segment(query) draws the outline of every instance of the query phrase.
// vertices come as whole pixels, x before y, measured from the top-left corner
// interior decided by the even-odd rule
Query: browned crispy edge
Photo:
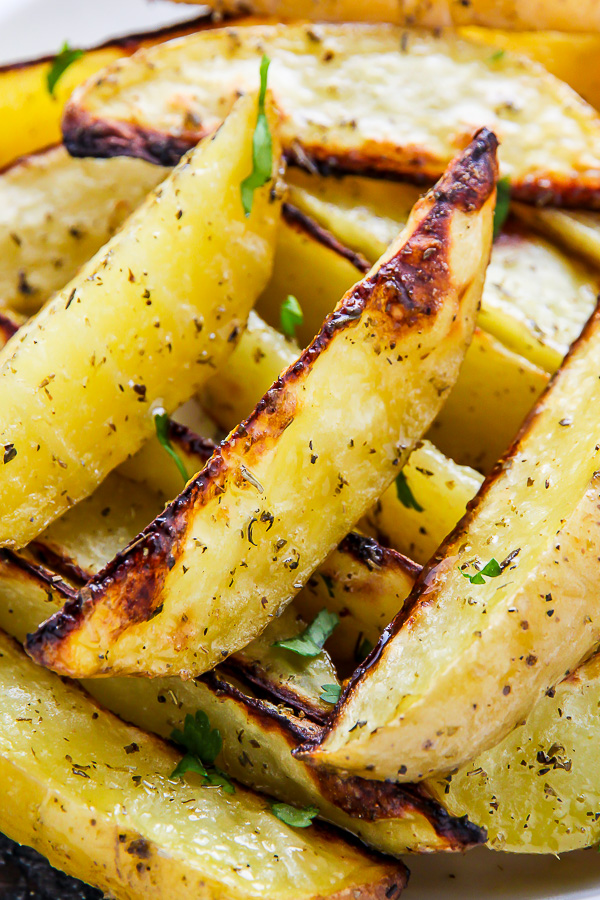
[[[512,443],[485,479],[476,495],[468,502],[465,514],[444,540],[416,580],[412,591],[402,608],[385,630],[376,646],[362,664],[357,667],[345,687],[328,724],[328,730],[335,728],[343,714],[346,703],[358,688],[360,683],[369,676],[376,667],[386,646],[400,630],[417,617],[421,608],[434,605],[436,601],[436,592],[431,590],[431,582],[435,579],[438,566],[443,563],[457,541],[468,532],[479,506],[483,503],[492,486],[510,464],[510,460],[520,452],[522,442],[545,407],[548,394],[556,381],[562,377],[562,372],[570,359],[600,325],[600,297],[598,304],[578,338],[572,345],[562,365],[553,376],[536,403],[526,417]],[[317,738],[310,739],[298,752],[300,757],[308,759],[311,753],[326,737],[325,729]]]
[[[430,823],[435,832],[446,844],[446,850],[459,851],[485,842],[487,838],[485,830],[471,823],[466,817],[453,818],[435,801],[428,797],[419,786],[397,784],[390,782],[372,781],[356,776],[343,777],[338,774],[306,768],[324,798],[351,816],[369,822],[404,817],[412,812],[422,814]],[[222,695],[229,696],[244,707],[253,718],[259,721],[262,729],[276,732],[285,739],[292,751],[301,744],[318,736],[324,730],[321,726],[306,718],[301,719],[279,711],[272,704],[263,702],[260,698],[249,696],[222,677],[218,669],[199,678],[216,696]]]
[[[230,469],[229,457],[234,457],[239,446],[243,446],[245,462],[249,467],[273,444],[293,420],[296,404],[294,392],[290,389],[312,369],[317,358],[327,349],[337,332],[355,327],[366,310],[386,323],[382,331],[394,347],[404,331],[424,327],[442,306],[449,277],[444,253],[424,254],[435,238],[441,247],[447,245],[450,222],[455,210],[473,211],[481,208],[495,189],[497,174],[496,151],[498,144],[496,136],[487,129],[482,129],[467,148],[451,164],[430,195],[431,208],[397,253],[348,291],[336,308],[326,319],[319,334],[265,394],[252,413],[218,449],[201,472],[190,481],[180,495],[126,548],[83,588],[76,599],[46,621],[27,639],[26,650],[38,663],[60,670],[60,645],[76,632],[96,605],[110,596],[113,613],[119,610],[119,634],[127,625],[148,621],[160,606],[160,597],[167,573],[175,563],[186,536],[190,511],[205,504],[222,492],[225,481],[230,476],[241,478],[241,474]]]
[[[84,108],[69,104],[66,108],[62,125],[65,144],[72,156],[110,157],[124,155],[167,166],[175,165],[185,153],[211,132],[206,127],[174,134],[125,121],[95,117]],[[348,174],[412,182],[419,185],[430,185],[443,174],[443,167],[438,159],[416,145],[403,147],[387,142],[367,141],[358,150],[336,149],[335,144],[305,144],[298,140],[283,148],[287,163],[314,173],[343,175]],[[521,180],[511,179],[511,196],[516,200],[540,206],[600,209],[600,177],[551,178],[541,171],[538,176],[530,175]]]
[[[306,234],[324,246],[332,250],[338,255],[346,259],[360,271],[364,274],[369,271],[371,265],[362,254],[354,251],[343,244],[330,232],[321,226],[316,221],[289,202],[284,202],[282,206],[282,215],[287,224],[298,232]]]

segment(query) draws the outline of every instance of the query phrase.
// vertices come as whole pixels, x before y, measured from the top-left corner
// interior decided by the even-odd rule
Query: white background
[[[408,900],[501,900],[582,900],[586,898],[600,898],[600,853],[595,849],[565,855],[561,858],[516,856],[480,849],[461,857],[441,855],[406,859],[413,874],[405,896]],[[100,42],[111,36],[158,27],[196,16],[199,8],[155,0],[0,0],[0,63],[54,52],[66,39],[74,46],[85,46]],[[600,765],[600,741],[597,765]]]

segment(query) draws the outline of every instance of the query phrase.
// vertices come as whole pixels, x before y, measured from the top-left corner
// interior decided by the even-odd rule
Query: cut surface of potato
[[[23,329],[1,356],[0,443],[5,447],[0,490],[1,499],[0,544],[21,547],[71,504],[90,494],[103,477],[155,432],[153,413],[160,406],[171,412],[192,395],[233,348],[233,340],[270,275],[279,209],[272,182],[255,191],[252,215],[244,216],[239,186],[252,167],[252,143],[256,117],[256,96],[243,96],[217,135],[196,149],[136,211],[123,228]],[[277,140],[274,136],[273,177],[278,170]],[[272,126],[276,117],[269,106]]]
[[[370,859],[364,851],[350,847],[338,836],[314,826],[303,830],[290,828],[275,817],[266,799],[237,786],[233,795],[203,787],[200,777],[188,775],[185,783],[170,776],[182,755],[164,742],[122,722],[89,699],[84,693],[31,663],[11,639],[0,636],[0,769],[5,793],[0,812],[0,828],[12,838],[35,847],[60,868],[95,885],[122,900],[141,900],[145,897],[233,900],[239,898],[340,898],[398,896],[407,878],[402,864]]]
[[[455,379],[471,335],[489,254],[496,179],[495,136],[484,130],[449,168],[437,188],[416,205],[407,226],[377,266],[345,296],[325,322],[318,337],[263,398],[251,416],[220,447],[207,467],[124,554],[120,555],[82,591],[77,601],[43,626],[29,641],[28,648],[38,661],[78,676],[138,673],[198,675],[254,639],[293,598],[313,572],[389,484],[404,463],[412,446],[431,422]],[[339,383],[353,403],[340,403]]]
[[[27,157],[0,174],[0,302],[28,315],[36,312],[54,291],[61,289],[113,234],[151,189],[166,177],[167,171],[140,161],[121,159],[110,162],[90,159],[78,160],[71,158],[63,147],[58,146],[48,151]]]
[[[596,844],[600,836],[598,813],[600,805],[600,783],[595,762],[597,741],[597,712],[600,702],[600,660],[596,655],[539,700],[525,722],[509,733],[498,745],[483,753],[444,780],[427,782],[428,789],[456,815],[467,815],[487,829],[489,846],[493,849],[524,853],[560,853]]]
[[[0,168],[7,166],[17,158],[57,143],[61,140],[60,122],[65,103],[75,87],[107,65],[131,54],[140,48],[209,26],[212,21],[211,16],[201,15],[186,26],[169,27],[144,34],[132,35],[110,41],[101,46],[88,50],[65,70],[55,86],[53,95],[48,91],[47,77],[55,57],[46,57],[0,66]]]
[[[533,707],[536,701],[593,649],[600,637],[600,571],[597,564],[600,547],[598,466],[600,449],[597,409],[600,402],[600,310],[595,312],[555,379],[530,416],[510,451],[486,480],[467,513],[424,570],[401,613],[346,690],[332,726],[320,745],[306,752],[312,760],[374,777],[413,780],[453,770],[503,738]],[[480,574],[495,559],[490,578]]]
[[[239,88],[256,85],[259,56],[264,52],[272,59],[272,79],[276,100],[283,113],[282,139],[288,158],[303,165],[366,174],[373,172],[435,180],[459,148],[465,146],[479,127],[489,127],[500,138],[500,171],[510,178],[513,195],[525,200],[574,206],[600,206],[600,122],[595,111],[572,91],[531,60],[506,53],[495,61],[487,46],[462,40],[450,33],[441,35],[380,25],[239,25],[208,31],[144,51],[92,79],[74,93],[62,124],[65,143],[74,155],[132,155],[171,165],[191,143],[217,127]]]

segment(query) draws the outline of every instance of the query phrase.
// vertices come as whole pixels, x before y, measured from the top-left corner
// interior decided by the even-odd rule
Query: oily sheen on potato
[[[171,412],[199,388],[233,349],[233,341],[270,274],[280,207],[271,181],[255,192],[252,214],[246,218],[240,196],[240,184],[252,169],[252,143],[257,114],[256,95],[243,96],[217,135],[197,148],[129,219],[121,231],[19,332],[19,338],[0,355],[0,447],[4,448],[0,479],[0,545],[23,546],[66,508],[90,494],[105,475],[139,447],[154,431],[153,412],[158,405]],[[275,137],[272,173],[277,176],[279,161]],[[277,121],[270,106],[271,127]]]
[[[490,248],[496,174],[496,138],[484,130],[452,164],[435,189],[416,205],[407,226],[373,270],[344,296],[313,342],[265,395],[252,414],[220,447],[206,468],[143,534],[82,590],[77,600],[40,628],[27,644],[36,661],[74,676],[127,673],[199,675],[249,642],[288,604],[314,571],[395,477],[415,443],[434,418],[456,377],[472,332]]]

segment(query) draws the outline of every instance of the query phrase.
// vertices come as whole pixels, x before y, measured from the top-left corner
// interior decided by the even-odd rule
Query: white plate
[[[589,900],[600,897],[600,853],[595,849],[564,854],[561,858],[517,856],[480,849],[462,856],[438,855],[406,859],[413,875],[405,895],[408,900],[489,900]],[[72,45],[85,46],[100,42],[111,36],[153,28],[194,17],[199,12],[196,7],[183,7],[159,0],[28,0],[0,0],[0,63],[54,52],[67,38]]]

